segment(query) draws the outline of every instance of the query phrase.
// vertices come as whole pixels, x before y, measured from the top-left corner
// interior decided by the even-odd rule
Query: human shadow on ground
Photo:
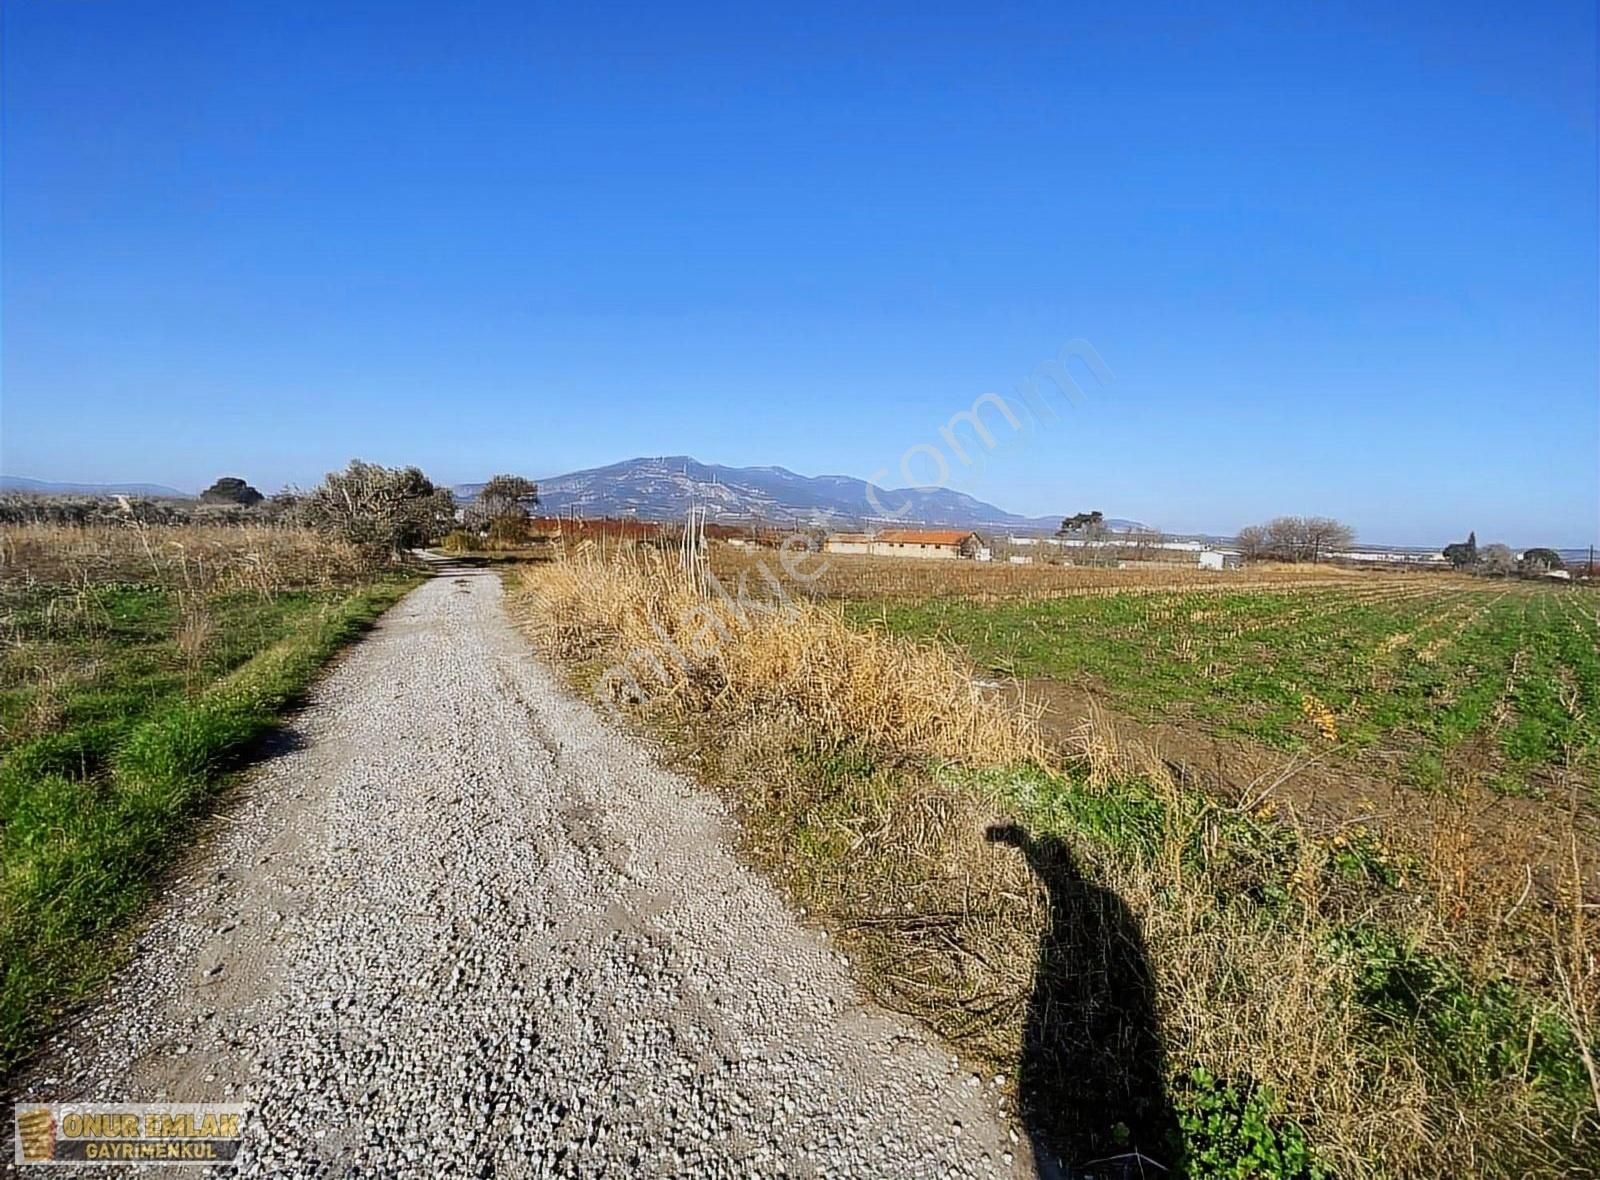
[[[1164,1057],[1154,999],[1154,981],[1138,921],[1118,894],[1085,878],[1068,843],[1055,836],[1035,837],[1016,824],[990,827],[987,839],[1019,848],[1048,895],[1049,917],[1040,937],[1034,985],[1026,1019],[1019,1079],[1019,1109],[1034,1149],[1039,1176],[1077,1179],[1163,1176],[1171,1169],[1174,1122],[1164,1083]]]

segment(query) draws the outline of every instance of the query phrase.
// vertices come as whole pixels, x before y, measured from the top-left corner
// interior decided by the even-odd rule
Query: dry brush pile
[[[1585,1047],[1597,1044],[1600,967],[1579,884],[1590,867],[1576,861],[1565,892],[1521,912],[1519,953],[1540,956],[1547,991],[1531,995],[1479,980],[1430,948],[1448,944],[1460,904],[1442,866],[1436,897],[1406,907],[1381,900],[1365,877],[1383,867],[1357,847],[1308,838],[1289,815],[1210,803],[1172,781],[1157,752],[1130,748],[1103,724],[1086,726],[1074,756],[1054,766],[1027,711],[975,686],[965,664],[939,648],[849,628],[830,605],[697,595],[672,563],[656,554],[622,554],[608,561],[569,560],[527,570],[513,602],[529,634],[604,700],[647,724],[739,808],[750,855],[781,879],[799,904],[839,933],[871,990],[886,1004],[918,1015],[972,1057],[1016,1078],[1025,1118],[1044,1055],[1047,1076],[1083,1075],[1102,1094],[1136,1086],[1139,1071],[1094,1041],[1118,1038],[1117,987],[1082,999],[1081,980],[1106,976],[1106,946],[1078,942],[1060,910],[1090,896],[1128,908],[1147,953],[1178,1147],[1147,1151],[1198,1176],[1254,1156],[1277,1161],[1237,1175],[1575,1175],[1599,1158],[1600,1099]],[[985,836],[1005,819],[1072,849],[1088,889],[1047,892],[1020,855]],[[1095,1098],[1051,1091],[1061,1109],[1046,1136],[1070,1154],[1115,1149],[1128,1128],[1081,1126]],[[1072,1018],[1045,1047],[1026,1040],[1041,1008],[1071,998],[1112,1011]],[[1293,1149],[1303,1128],[1321,1163],[1303,1166]]]

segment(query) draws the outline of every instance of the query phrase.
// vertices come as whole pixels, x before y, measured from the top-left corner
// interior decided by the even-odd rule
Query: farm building
[[[829,535],[824,542],[824,551],[829,553],[844,554],[871,555],[875,537],[867,533],[838,533]]]
[[[988,551],[977,534],[968,530],[952,529],[888,529],[875,534],[843,533],[829,535],[824,544],[824,550],[829,553],[936,559],[986,559]]]

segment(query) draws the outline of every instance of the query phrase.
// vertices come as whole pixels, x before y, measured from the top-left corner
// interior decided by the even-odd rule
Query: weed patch
[[[14,1064],[62,1009],[97,986],[115,959],[107,942],[145,901],[153,876],[171,861],[195,817],[234,767],[300,697],[323,664],[410,589],[413,579],[392,577],[359,587],[291,590],[223,589],[189,597],[180,585],[120,583],[77,585],[29,581],[0,583],[10,647],[0,668],[7,686],[4,735],[0,735],[0,1072]],[[208,620],[203,641],[184,646],[183,614],[203,609]]]
[[[1179,1165],[1184,1175],[1232,1180],[1324,1180],[1330,1173],[1317,1163],[1302,1127],[1282,1115],[1280,1102],[1268,1088],[1249,1083],[1240,1085],[1224,1084],[1202,1068],[1185,1075],[1178,1089]]]

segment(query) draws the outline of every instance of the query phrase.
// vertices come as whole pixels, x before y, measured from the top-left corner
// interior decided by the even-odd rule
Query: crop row
[[[950,641],[992,670],[1024,677],[1049,677],[1100,690],[1137,713],[1166,720],[1185,718],[1287,747],[1334,740],[1343,748],[1401,754],[1414,778],[1430,783],[1470,776],[1516,791],[1552,770],[1587,764],[1600,746],[1600,624],[1592,595],[1567,588],[1397,579],[1355,585],[1191,590],[1165,593],[1081,594],[1036,601],[978,602],[952,598],[851,605],[852,616],[899,632]]]

